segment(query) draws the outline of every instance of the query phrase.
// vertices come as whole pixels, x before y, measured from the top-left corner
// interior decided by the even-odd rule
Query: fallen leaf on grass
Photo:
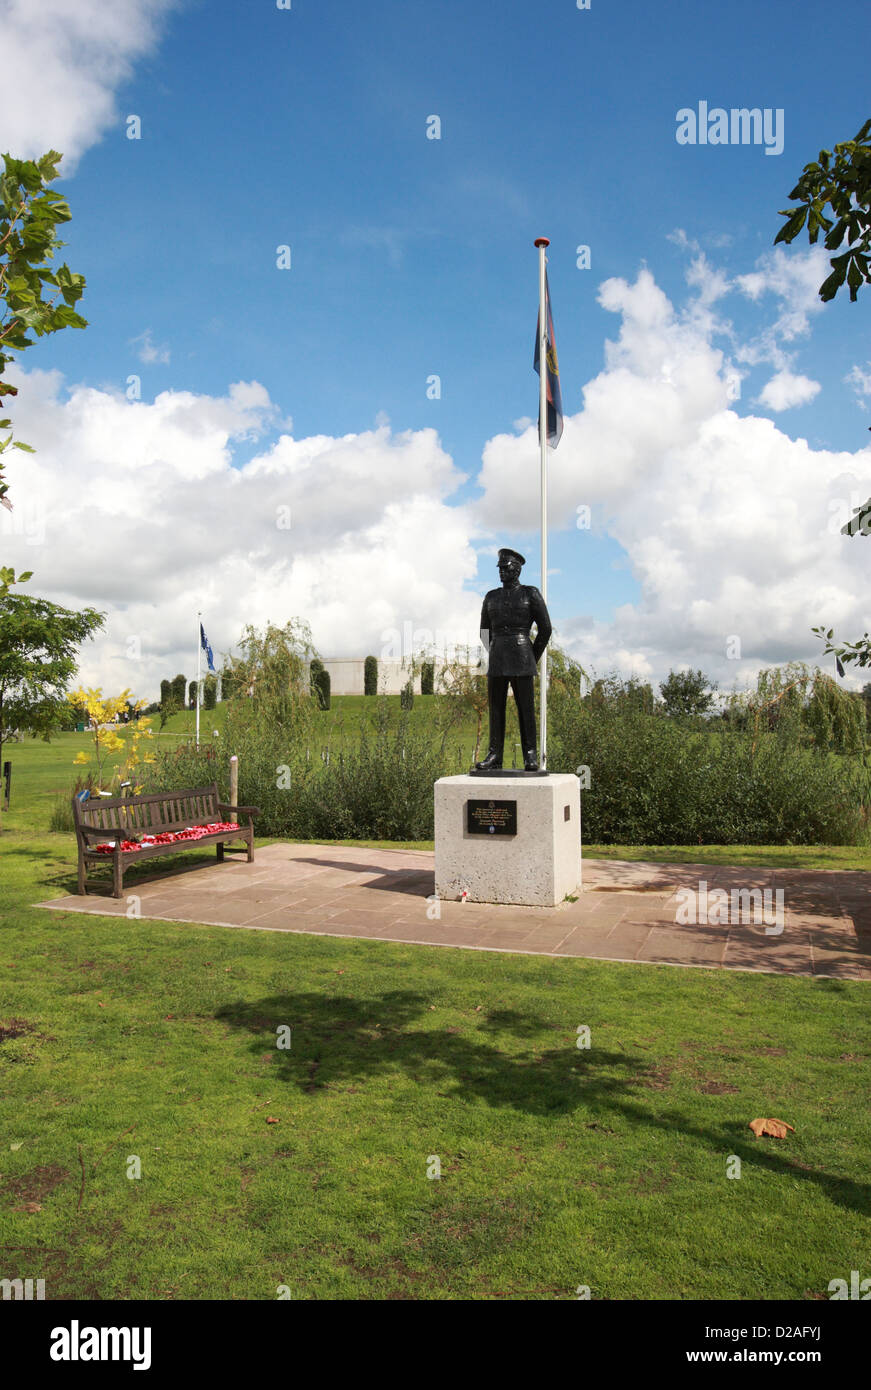
[[[21,1141],[10,1144],[10,1151],[17,1151],[22,1147],[23,1141]]]
[[[772,1137],[785,1138],[788,1131],[795,1132],[794,1127],[783,1121],[775,1118],[757,1118],[750,1122],[749,1126],[757,1137],[767,1135]]]
[[[267,1117],[266,1122],[268,1124],[274,1124],[279,1123],[279,1119],[272,1117]]]
[[[42,1205],[34,1201],[30,1201],[15,1207],[14,1210],[22,1211],[31,1214],[39,1213],[42,1209]]]

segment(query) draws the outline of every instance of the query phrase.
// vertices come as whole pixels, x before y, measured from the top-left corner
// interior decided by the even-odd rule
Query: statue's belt
[[[497,627],[493,629],[493,637],[522,637],[530,641],[529,630],[525,627]]]

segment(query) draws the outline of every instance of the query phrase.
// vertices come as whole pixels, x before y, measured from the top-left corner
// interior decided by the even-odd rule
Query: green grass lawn
[[[50,912],[32,904],[76,890],[73,837],[45,832],[54,790],[71,780],[76,735],[52,745],[16,745],[13,805],[0,846],[0,1277],[45,1278],[47,1298],[270,1299],[286,1284],[294,1298],[573,1298],[578,1284],[607,1299],[826,1299],[829,1280],[868,1270],[871,1029],[867,984],[406,946]],[[734,849],[632,849],[631,856],[737,862]],[[747,1125],[756,1116],[783,1118],[796,1128],[787,1140],[755,1139]],[[764,862],[791,864],[797,851],[764,851]],[[591,1028],[591,1048],[576,1047],[579,1025]],[[282,1027],[291,1029],[289,1050],[277,1046]],[[214,861],[192,851],[187,866]]]
[[[318,710],[315,715],[317,736],[325,746],[342,746],[346,740],[356,744],[360,727],[363,722],[372,734],[376,731],[379,707],[385,703],[394,726],[400,714],[400,697],[396,695],[373,697],[350,695],[332,697],[330,710]],[[415,730],[431,729],[440,695],[416,695],[409,716],[409,726]],[[190,738],[195,730],[195,711],[186,710],[169,717],[163,731],[162,737]],[[218,704],[213,711],[201,710],[200,719],[201,739],[211,739],[216,728],[220,734],[224,731],[227,704]],[[467,719],[451,732],[448,740],[449,746],[460,745],[465,756],[471,757],[475,743],[475,720]],[[154,716],[152,727],[157,730],[160,716]],[[507,752],[510,757],[510,739]]]

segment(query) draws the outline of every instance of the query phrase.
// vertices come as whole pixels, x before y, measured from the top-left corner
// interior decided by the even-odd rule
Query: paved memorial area
[[[123,897],[70,895],[39,904],[57,911],[126,916],[131,895],[139,897],[141,917],[240,928],[383,940],[465,948],[871,980],[871,873],[855,871],[818,872],[584,859],[582,888],[576,901],[545,908],[434,901],[434,853],[281,843],[258,847],[254,863],[234,862],[178,870],[153,878],[131,874]],[[769,932],[737,898],[739,891],[770,889]],[[687,916],[687,889],[692,892],[698,917],[707,900],[708,922],[678,924],[678,910]],[[729,895],[730,921],[717,922],[714,893],[719,889]],[[782,890],[782,932],[776,933],[777,890]]]

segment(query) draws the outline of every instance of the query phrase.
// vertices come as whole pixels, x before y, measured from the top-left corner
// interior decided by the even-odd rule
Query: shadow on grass
[[[428,1026],[429,998],[415,991],[393,990],[367,1002],[350,997],[302,993],[273,996],[251,1003],[238,1002],[222,1007],[214,1016],[221,1022],[252,1035],[251,1052],[260,1059],[266,1046],[275,1048],[278,1027],[291,1027],[291,1049],[275,1051],[275,1079],[291,1084],[314,1099],[321,1090],[403,1071],[413,1082],[440,1088],[439,1094],[476,1098],[495,1108],[512,1108],[535,1116],[562,1115],[581,1107],[596,1121],[621,1116],[633,1129],[646,1127],[693,1136],[724,1159],[730,1154],[782,1177],[815,1183],[830,1200],[849,1210],[871,1214],[871,1186],[803,1166],[767,1150],[746,1135],[746,1117],[718,1125],[699,1124],[695,1118],[642,1101],[644,1090],[667,1090],[667,1072],[632,1053],[577,1049],[568,1039],[559,1047],[511,1055],[500,1047],[497,1036],[508,1034],[519,1041],[547,1035],[555,1025],[533,1014],[501,1009],[477,1022],[474,1037]]]

